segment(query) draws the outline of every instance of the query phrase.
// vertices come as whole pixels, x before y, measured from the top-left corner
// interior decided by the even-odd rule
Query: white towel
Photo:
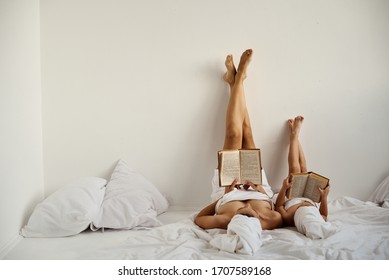
[[[312,239],[323,239],[328,237],[336,232],[338,227],[336,225],[324,220],[319,211],[319,209],[313,206],[304,206],[298,208],[295,213],[294,219],[297,230],[301,233]]]
[[[231,201],[234,201],[239,200],[239,201],[255,199],[256,200],[260,200],[269,201],[270,204],[271,202],[271,198],[267,195],[260,192],[251,190],[233,189],[233,190],[225,194],[220,198],[215,207],[215,212],[218,213],[219,208],[223,205]]]
[[[231,220],[227,228],[227,233],[223,234],[216,234],[212,240],[210,240],[210,244],[215,247],[223,251],[234,253],[244,254],[249,255],[254,255],[260,248],[262,244],[262,230],[261,225],[258,219],[253,217],[248,217],[244,215],[235,215]]]

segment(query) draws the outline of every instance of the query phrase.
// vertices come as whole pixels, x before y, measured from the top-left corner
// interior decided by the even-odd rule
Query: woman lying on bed
[[[313,239],[325,238],[327,237],[336,231],[335,226],[327,222],[328,209],[327,204],[327,198],[330,186],[328,185],[325,189],[318,188],[320,192],[320,203],[316,203],[308,198],[300,198],[286,199],[286,194],[293,182],[293,173],[307,173],[307,166],[305,157],[299,138],[300,130],[304,119],[302,116],[298,116],[294,119],[287,120],[290,131],[290,142],[288,158],[289,175],[283,182],[280,192],[274,196],[277,211],[282,215],[284,225],[289,226],[295,226],[299,232]]]
[[[282,218],[279,212],[275,211],[272,206],[271,198],[273,194],[270,188],[259,185],[257,186],[248,181],[241,189],[236,184],[235,180],[230,186],[225,188],[225,195],[200,211],[195,219],[195,223],[204,229],[219,228],[226,229],[231,220],[235,215],[240,214],[258,218],[262,229],[273,229],[282,226]],[[230,85],[230,97],[227,109],[226,118],[226,127],[225,140],[223,150],[252,149],[256,148],[253,138],[249,116],[246,105],[243,81],[246,79],[246,71],[253,54],[252,50],[248,48],[241,56],[239,65],[237,69],[235,68],[232,55],[228,55],[225,62],[227,70],[224,76],[224,80]]]

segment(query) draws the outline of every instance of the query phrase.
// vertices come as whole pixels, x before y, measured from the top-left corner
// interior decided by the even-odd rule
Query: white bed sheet
[[[132,231],[84,232],[76,236],[65,238],[25,238],[7,255],[6,259],[139,259],[147,260],[152,259],[264,259],[360,259],[368,260],[375,259],[389,260],[389,209],[380,207],[370,202],[365,202],[349,197],[344,197],[329,202],[329,221],[339,223],[341,229],[329,238],[318,240],[312,240],[300,234],[292,227],[263,231],[263,245],[255,256],[244,255],[224,252],[212,247],[209,242],[213,235],[223,231],[219,230],[204,231],[193,223],[193,211],[175,212],[168,212],[159,217],[167,224],[150,230]]]
[[[75,236],[56,238],[26,238],[22,237],[16,246],[6,255],[4,259],[15,260],[69,260],[86,259],[95,252],[101,249],[110,247],[126,241],[131,235],[143,235],[147,230],[143,229],[135,230],[106,230],[95,231],[87,230]],[[164,224],[170,224],[187,218],[194,213],[195,209],[178,209],[173,207],[166,212],[157,217]]]

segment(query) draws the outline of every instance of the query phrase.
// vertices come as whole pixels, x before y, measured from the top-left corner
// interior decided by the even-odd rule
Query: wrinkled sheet
[[[349,197],[344,197],[329,202],[329,213],[328,220],[339,224],[339,230],[328,238],[324,239],[313,240],[297,232],[294,227],[283,228],[262,231],[262,245],[254,256],[221,251],[209,244],[216,234],[221,234],[227,232],[219,229],[205,231],[194,224],[192,216],[179,221],[146,231],[130,231],[127,239],[111,246],[97,250],[79,257],[83,259],[141,259],[145,260],[152,259],[243,259],[317,259],[362,259],[366,260],[375,259],[389,259],[389,209],[380,207],[370,202],[365,202]]]

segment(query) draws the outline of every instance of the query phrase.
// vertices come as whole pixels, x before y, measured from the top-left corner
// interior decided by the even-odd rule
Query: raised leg
[[[249,147],[254,148],[255,146],[252,135],[249,117],[247,110],[243,83],[246,77],[247,68],[252,56],[252,50],[248,49],[242,54],[239,65],[236,71],[231,54],[226,57],[226,64],[227,71],[223,77],[230,86],[231,93],[226,115],[226,127],[225,140],[223,150],[234,149],[247,148]]]
[[[307,172],[307,168],[305,156],[299,139],[299,135],[300,131],[304,118],[302,116],[298,116],[293,119],[289,119],[288,124],[290,131],[290,142],[288,158],[289,174],[296,173]]]
[[[253,138],[251,125],[249,115],[246,107],[246,115],[244,119],[243,126],[243,131],[242,148],[245,149],[255,149],[256,147],[255,143]]]
[[[303,151],[300,141],[299,144],[299,156],[300,168],[301,172],[306,173],[307,171],[307,165],[304,152]]]

